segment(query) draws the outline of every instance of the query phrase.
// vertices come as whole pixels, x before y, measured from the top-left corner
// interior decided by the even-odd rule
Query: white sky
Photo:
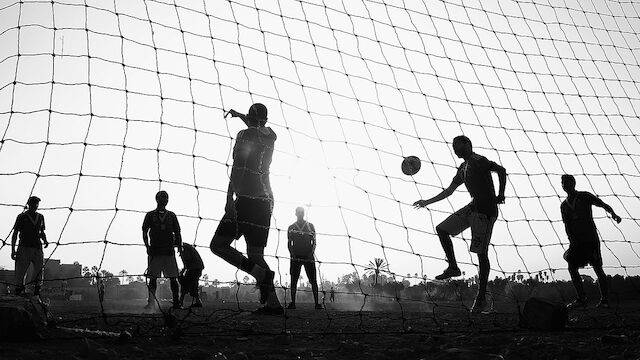
[[[495,226],[490,257],[495,274],[566,268],[561,256],[567,243],[559,212],[561,197],[560,174],[576,174],[579,188],[597,193],[624,218],[617,226],[600,209],[593,211],[604,243],[603,256],[608,273],[640,274],[639,210],[640,169],[640,124],[639,7],[631,2],[601,1],[347,1],[147,1],[9,1],[0,2],[0,234],[8,240],[13,221],[30,194],[41,196],[49,240],[60,244],[46,249],[45,256],[90,266],[99,264],[113,272],[143,273],[146,263],[140,228],[144,214],[155,207],[154,193],[163,188],[171,194],[168,208],[178,214],[185,241],[199,245],[210,277],[224,281],[245,276],[206,249],[223,212],[233,138],[243,125],[236,119],[223,119],[223,108],[245,112],[252,102],[262,102],[269,108],[269,124],[278,135],[271,176],[276,202],[267,252],[283,283],[288,281],[286,227],[295,220],[294,207],[304,205],[318,232],[317,256],[323,277],[332,281],[377,257],[386,258],[393,273],[433,277],[444,268],[443,253],[433,227],[470,199],[463,186],[448,200],[419,211],[410,206],[416,200],[433,196],[449,184],[460,162],[449,147],[453,137],[463,133],[471,138],[476,152],[504,165],[508,172],[507,201]],[[469,276],[476,273],[466,240],[453,240],[460,263]],[[422,169],[413,179],[399,172],[402,155],[422,158]],[[0,248],[0,266],[13,267],[8,246]]]

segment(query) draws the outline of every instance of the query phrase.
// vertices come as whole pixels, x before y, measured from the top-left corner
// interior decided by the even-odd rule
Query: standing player
[[[181,291],[179,303],[182,306],[186,294],[189,293],[193,298],[195,302],[190,307],[202,307],[202,303],[199,294],[199,286],[198,282],[204,268],[204,264],[198,252],[195,247],[185,242],[180,253],[184,266],[180,273],[179,280],[180,278]]]
[[[267,108],[261,103],[252,104],[246,115],[230,110],[231,117],[240,117],[248,128],[240,131],[237,136],[233,151],[233,161],[224,215],[212,239],[210,246],[212,252],[231,264],[250,274],[256,279],[260,289],[260,302],[267,305],[253,312],[256,314],[277,315],[285,313],[276,295],[273,281],[275,274],[269,267],[264,258],[264,252],[267,242],[273,205],[273,193],[270,185],[269,170],[277,136],[270,127],[266,127],[267,117]],[[247,246],[247,257],[233,247],[231,243],[244,235]]]
[[[288,227],[288,248],[290,252],[291,296],[291,302],[288,306],[288,309],[296,309],[296,298],[297,284],[302,266],[304,266],[309,282],[311,283],[315,306],[315,309],[322,309],[322,305],[318,303],[318,286],[316,276],[316,271],[314,254],[316,245],[316,233],[313,224],[304,220],[305,211],[303,207],[297,207],[295,211],[297,221]]]
[[[148,302],[144,309],[150,309],[154,307],[156,303],[155,295],[157,286],[157,278],[163,276],[170,279],[170,285],[173,297],[173,308],[180,308],[179,295],[179,286],[177,281],[178,273],[177,263],[175,257],[174,246],[181,248],[182,242],[179,223],[176,215],[172,212],[165,209],[170,197],[166,191],[159,191],[156,195],[157,208],[147,213],[142,226],[143,239],[146,249],[148,257],[148,267],[146,273],[148,280],[148,287],[149,293]]]
[[[330,302],[335,302],[335,290],[333,286],[332,286],[330,290]]]
[[[16,285],[15,294],[20,296],[25,290],[25,276],[30,265],[33,265],[34,281],[34,296],[39,296],[42,283],[44,262],[43,250],[42,245],[46,248],[49,244],[46,238],[45,229],[45,223],[43,215],[37,212],[40,200],[37,196],[30,196],[27,202],[27,210],[17,216],[13,230],[11,245],[11,257],[15,262],[15,275]],[[16,252],[16,242],[19,234],[19,240],[18,247]]]
[[[450,196],[463,182],[472,198],[470,203],[451,215],[435,228],[438,235],[449,264],[442,274],[435,277],[438,281],[462,275],[455,258],[454,248],[450,236],[455,236],[470,227],[472,234],[470,250],[478,255],[479,267],[479,289],[472,308],[472,312],[482,312],[487,304],[485,298],[490,268],[489,258],[487,253],[493,227],[498,215],[498,204],[503,203],[505,199],[504,195],[506,183],[506,170],[501,166],[483,156],[473,153],[471,140],[465,136],[456,136],[453,141],[453,148],[456,155],[464,160],[449,186],[439,194],[429,200],[419,200],[414,203],[414,207],[418,208],[427,206]],[[496,172],[499,179],[499,194],[496,196],[491,172]]]
[[[615,222],[620,223],[621,219],[610,206],[594,195],[585,191],[576,191],[575,187],[576,183],[574,176],[565,174],[561,178],[562,186],[568,196],[561,204],[561,214],[570,245],[568,250],[564,253],[564,258],[567,262],[570,275],[577,294],[577,299],[568,305],[569,308],[587,307],[587,299],[583,287],[582,279],[579,273],[579,268],[591,264],[597,276],[600,290],[601,298],[597,308],[609,308],[607,277],[603,270],[599,238],[592,214],[592,206],[601,207],[610,214]]]

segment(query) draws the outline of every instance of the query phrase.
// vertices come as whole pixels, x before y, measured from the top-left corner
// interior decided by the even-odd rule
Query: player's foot
[[[471,313],[477,314],[486,312],[487,304],[486,300],[484,299],[475,298],[473,304],[471,308]]]
[[[449,268],[445,269],[443,273],[435,277],[436,280],[445,280],[454,277],[460,276],[461,272],[459,268],[455,267],[456,268],[448,267]]]
[[[253,315],[271,315],[276,316],[285,314],[284,313],[284,309],[280,306],[276,307],[272,307],[264,306],[252,312]]]
[[[602,309],[609,309],[610,307],[608,300],[602,298],[596,306],[597,308]]]
[[[193,304],[189,307],[194,308],[199,308],[203,307],[203,304],[201,302],[197,302]]]
[[[287,309],[291,310],[296,309],[296,307],[295,303],[290,303],[287,307]]]
[[[155,309],[156,305],[154,302],[148,302],[144,307],[145,310]]]
[[[315,305],[315,309],[318,310],[322,310],[325,308],[321,305],[323,304],[318,304],[320,303],[316,304]]]
[[[581,308],[586,308],[587,306],[587,299],[585,298],[579,298],[570,303],[566,306],[569,310]]]
[[[173,303],[172,308],[173,309],[184,309],[183,305],[179,303]]]
[[[270,270],[266,270],[265,277],[259,284],[260,294],[260,298],[259,300],[261,304],[265,304],[270,293],[273,289],[274,288],[273,284],[274,276],[275,278],[275,274],[274,272]]]

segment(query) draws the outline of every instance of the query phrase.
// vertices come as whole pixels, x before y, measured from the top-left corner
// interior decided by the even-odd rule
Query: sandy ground
[[[608,310],[585,309],[571,312],[568,328],[562,331],[545,332],[525,330],[518,327],[518,314],[516,304],[500,304],[492,314],[470,314],[463,303],[443,303],[434,307],[423,303],[399,303],[328,304],[326,310],[314,310],[312,304],[298,304],[298,309],[289,311],[283,316],[256,316],[249,313],[259,304],[251,303],[209,303],[202,309],[168,311],[169,304],[162,304],[163,311],[142,311],[143,302],[105,302],[104,312],[97,304],[54,302],[50,307],[58,326],[47,330],[41,340],[18,342],[0,342],[0,359],[107,359],[402,359],[640,359],[640,303],[619,304]]]

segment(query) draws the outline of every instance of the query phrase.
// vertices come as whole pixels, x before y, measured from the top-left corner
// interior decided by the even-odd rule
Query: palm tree
[[[208,286],[208,281],[209,277],[208,274],[204,274],[202,277],[205,286]]]
[[[380,274],[383,270],[387,270],[388,272],[388,265],[384,259],[378,258],[374,258],[374,260],[369,262],[369,263],[365,269],[365,274],[374,276],[374,286],[378,284],[378,280],[380,276]]]
[[[124,269],[122,270],[118,273],[119,277],[123,278],[122,279],[122,282],[123,284],[126,279],[128,274],[128,273],[129,272]]]

